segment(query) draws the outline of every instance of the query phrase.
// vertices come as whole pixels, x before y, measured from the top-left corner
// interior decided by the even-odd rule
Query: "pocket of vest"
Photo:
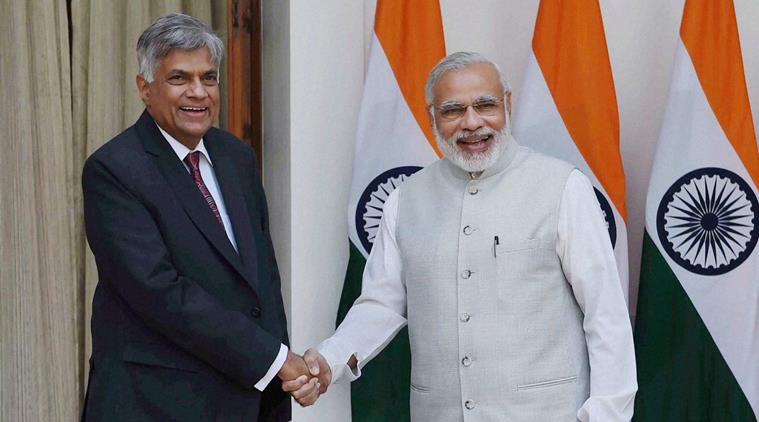
[[[524,251],[532,250],[538,248],[540,244],[539,239],[533,239],[515,240],[499,239],[499,243],[495,245],[495,252],[496,256],[517,252]]]
[[[521,391],[535,389],[545,388],[574,382],[577,380],[577,376],[573,376],[569,377],[565,377],[549,380],[532,383],[517,385],[517,391]]]
[[[532,278],[540,276],[542,270],[553,265],[553,262],[557,259],[555,251],[544,242],[542,242],[538,239],[519,239],[521,240],[503,241],[497,245],[495,251],[495,268],[497,276],[501,280],[500,287],[509,289],[508,283],[503,283],[504,280],[519,280],[520,283]]]
[[[411,390],[415,391],[416,392],[424,394],[428,394],[430,392],[430,388],[425,386],[418,385],[411,382],[410,386]]]

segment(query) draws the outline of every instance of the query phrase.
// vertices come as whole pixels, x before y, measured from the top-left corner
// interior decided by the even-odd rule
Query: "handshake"
[[[305,407],[314,404],[321,394],[326,392],[332,378],[331,370],[323,356],[313,348],[307,350],[302,357],[295,353],[289,351],[285,362],[277,375],[282,382],[282,389],[293,397],[300,405]]]

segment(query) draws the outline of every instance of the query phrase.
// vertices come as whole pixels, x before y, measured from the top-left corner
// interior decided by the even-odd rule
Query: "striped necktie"
[[[224,229],[224,225],[218,207],[214,199],[210,193],[202,178],[199,167],[200,153],[199,151],[189,153],[185,158],[184,161],[190,168],[190,172],[193,179],[201,193],[204,199],[222,227]]]

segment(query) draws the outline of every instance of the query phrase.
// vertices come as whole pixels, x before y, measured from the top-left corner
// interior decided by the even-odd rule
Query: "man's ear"
[[[148,108],[150,104],[149,98],[150,100],[150,90],[149,81],[148,83],[140,73],[136,77],[136,84],[143,102]]]
[[[507,91],[504,95],[504,103],[506,111],[506,113],[510,116],[511,116],[512,106],[512,95],[511,91]]]

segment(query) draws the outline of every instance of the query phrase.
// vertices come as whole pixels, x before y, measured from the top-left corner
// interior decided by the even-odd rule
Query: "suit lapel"
[[[248,281],[253,289],[257,290],[257,254],[253,231],[251,225],[251,214],[246,204],[239,179],[246,173],[238,171],[235,158],[231,156],[220,140],[215,139],[215,132],[212,128],[206,135],[204,143],[211,157],[217,179],[224,201],[225,207],[234,231],[239,255],[249,276]]]
[[[171,189],[176,195],[183,208],[198,229],[206,238],[235,269],[241,275],[250,282],[240,259],[229,240],[224,230],[203,198],[183,163],[179,159],[159,131],[155,123],[148,113],[144,112],[138,121],[136,125],[146,151],[156,156],[156,163]]]

